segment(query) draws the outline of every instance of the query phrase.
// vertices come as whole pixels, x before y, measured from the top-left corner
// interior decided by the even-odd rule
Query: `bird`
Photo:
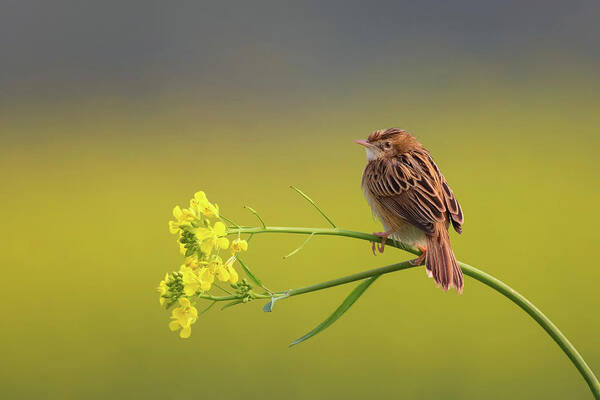
[[[374,232],[381,240],[378,249],[382,254],[388,237],[416,247],[422,252],[417,259],[410,261],[412,265],[420,265],[424,262],[427,275],[446,291],[454,287],[460,295],[463,290],[464,277],[452,249],[448,232],[450,223],[458,234],[462,233],[464,218],[462,210],[449,185],[430,155],[429,151],[408,132],[397,128],[373,131],[366,140],[354,140],[366,148],[367,162],[362,174],[361,184],[366,199],[372,210],[373,215],[380,220],[384,228],[385,232]],[[372,242],[372,250],[375,255],[375,242]]]

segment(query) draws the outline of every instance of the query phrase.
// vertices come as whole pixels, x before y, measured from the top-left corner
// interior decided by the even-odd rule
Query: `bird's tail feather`
[[[442,228],[432,236],[427,235],[427,249],[425,259],[425,264],[428,275],[434,279],[435,283],[447,291],[450,287],[455,287],[460,294],[463,289],[463,275],[454,255],[450,244],[449,235],[446,229]]]

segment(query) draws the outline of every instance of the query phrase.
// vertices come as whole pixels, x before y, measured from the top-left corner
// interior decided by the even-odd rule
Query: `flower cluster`
[[[239,237],[230,243],[227,237],[227,228],[221,219],[218,205],[209,202],[204,192],[198,191],[191,200],[189,208],[183,209],[177,205],[173,210],[174,220],[169,221],[169,231],[173,234],[177,235],[180,251],[185,258],[178,271],[166,274],[164,279],[160,282],[158,288],[160,304],[168,308],[177,303],[179,307],[173,308],[169,328],[174,331],[179,330],[180,337],[185,338],[189,337],[191,333],[191,325],[197,320],[198,312],[190,300],[202,297],[206,298],[216,281],[228,282],[234,289],[238,288],[239,275],[233,266],[236,260],[236,253],[247,250],[249,244]],[[224,262],[219,254],[220,250],[231,250],[231,256]]]

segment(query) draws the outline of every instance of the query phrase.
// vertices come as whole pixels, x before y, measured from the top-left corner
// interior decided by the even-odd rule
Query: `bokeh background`
[[[466,215],[464,234],[451,236],[458,258],[501,278],[531,299],[563,330],[598,374],[600,366],[600,313],[598,246],[600,86],[599,7],[597,1],[306,1],[302,2],[4,1],[0,4],[0,172],[1,350],[0,383],[3,399],[27,399],[326,398],[567,399],[591,398],[589,390],[567,358],[535,322],[503,297],[470,278],[462,296],[437,290],[421,268],[392,274],[380,279],[338,323],[309,341],[291,349],[286,346],[325,318],[352,289],[349,285],[280,302],[271,314],[261,312],[261,301],[203,315],[187,341],[168,331],[168,313],[159,307],[155,287],[166,271],[177,269],[182,260],[167,225],[174,204],[184,205],[196,190],[204,189],[229,217],[244,225],[256,222],[241,206],[252,205],[270,225],[326,226],[326,222],[287,186],[295,184],[311,195],[341,227],[370,232],[380,230],[362,196],[358,181],[365,161],[364,151],[351,142],[375,129],[397,126],[411,131],[430,149],[462,204]],[[391,249],[374,258],[367,242],[318,236],[293,258],[281,259],[305,239],[299,236],[264,235],[253,238],[246,261],[267,284],[276,289],[295,288],[412,257]]]

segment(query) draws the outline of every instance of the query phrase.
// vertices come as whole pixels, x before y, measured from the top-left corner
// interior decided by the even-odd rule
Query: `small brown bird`
[[[367,163],[362,176],[362,186],[367,200],[374,214],[382,222],[385,232],[375,232],[383,239],[378,251],[383,252],[386,240],[390,236],[395,239],[417,247],[423,252],[417,259],[410,262],[419,266],[424,260],[428,276],[433,278],[437,285],[447,290],[454,286],[460,294],[463,288],[463,275],[454,255],[450,243],[448,229],[450,223],[459,234],[462,230],[463,216],[461,208],[448,184],[426,149],[408,132],[395,128],[385,130],[378,130],[371,133],[366,141],[360,140],[354,141],[366,148]],[[375,255],[375,242],[371,247]]]

